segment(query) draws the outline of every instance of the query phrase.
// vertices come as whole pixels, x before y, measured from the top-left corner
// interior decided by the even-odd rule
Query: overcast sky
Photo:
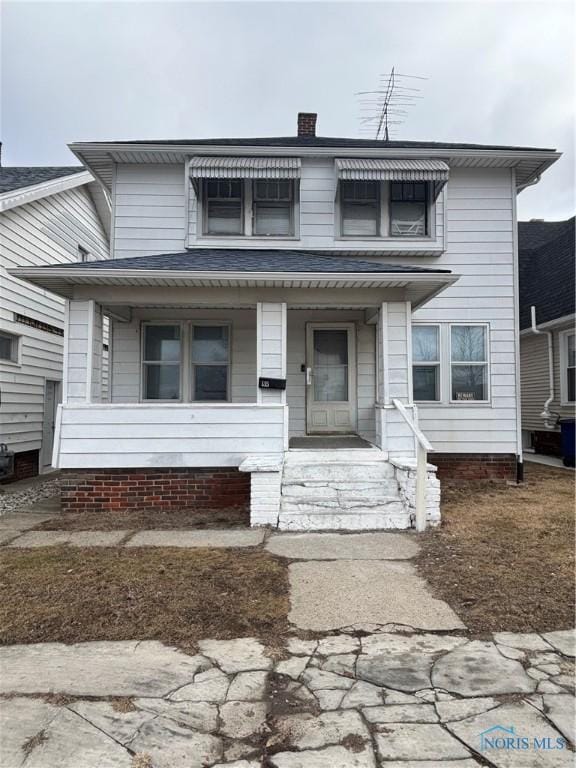
[[[346,2],[128,2],[34,2],[4,0],[2,5],[1,120],[4,165],[52,165],[76,163],[65,144],[78,140],[294,135],[297,111],[317,111],[319,136],[360,136],[359,108],[355,92],[376,87],[379,75],[394,65],[399,72],[425,76],[422,98],[395,135],[400,139],[476,142],[558,148],[565,154],[537,185],[519,195],[520,218],[564,219],[574,214],[574,6],[572,2]]]

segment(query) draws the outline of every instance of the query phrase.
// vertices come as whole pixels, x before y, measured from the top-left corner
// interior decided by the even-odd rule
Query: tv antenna
[[[361,132],[367,134],[376,139],[390,140],[390,134],[395,131],[396,127],[404,123],[409,107],[414,106],[418,99],[422,99],[421,91],[416,81],[423,81],[429,79],[421,76],[402,74],[396,72],[393,66],[389,73],[381,74],[379,78],[379,83],[376,90],[358,92],[356,95],[359,99],[361,116]]]

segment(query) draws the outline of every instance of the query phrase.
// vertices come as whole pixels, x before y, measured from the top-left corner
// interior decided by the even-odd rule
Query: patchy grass
[[[447,601],[471,630],[480,633],[496,631],[548,631],[574,627],[574,473],[533,464],[526,464],[526,483],[522,487],[480,483],[443,484],[442,527],[424,534],[418,564],[420,572],[429,582],[435,595]]]
[[[3,551],[0,569],[0,643],[73,642],[104,640],[157,640],[191,651],[202,637],[226,639],[244,636],[256,636],[271,644],[278,643],[288,627],[287,616],[289,605],[287,567],[281,561],[262,551],[157,548],[133,549],[48,547],[29,550]]]
[[[103,530],[108,531],[118,530],[173,529],[185,529],[230,528],[249,527],[249,507],[236,507],[225,509],[201,509],[187,508],[170,511],[154,509],[127,511],[88,511],[79,513],[65,512],[33,528],[35,530],[58,530],[81,531]]]

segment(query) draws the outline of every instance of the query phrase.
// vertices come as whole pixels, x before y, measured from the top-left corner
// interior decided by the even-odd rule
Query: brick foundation
[[[39,450],[33,450],[16,453],[14,459],[14,474],[8,478],[0,480],[0,484],[5,484],[34,477],[39,474]]]
[[[429,460],[438,467],[438,476],[440,480],[489,480],[516,481],[516,456],[512,454],[462,454],[434,453],[429,455]]]
[[[175,510],[190,506],[214,509],[248,505],[250,500],[250,476],[240,472],[236,469],[187,468],[154,469],[133,469],[72,470],[63,472],[62,509],[66,512],[129,510],[157,508],[165,510]]]

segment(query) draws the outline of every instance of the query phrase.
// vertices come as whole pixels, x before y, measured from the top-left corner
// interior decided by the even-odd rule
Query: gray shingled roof
[[[502,145],[490,145],[470,143],[457,143],[410,141],[390,141],[366,139],[323,137],[290,136],[286,137],[221,138],[193,139],[141,140],[131,140],[96,142],[90,142],[96,145],[100,144],[161,145],[189,145],[255,147],[291,147],[360,148],[405,149],[414,148],[431,149],[494,150],[555,151],[548,148],[525,147]]]
[[[531,305],[536,307],[537,324],[542,324],[575,313],[576,309],[575,290],[576,261],[575,256],[575,218],[559,222],[519,222],[519,277],[520,299],[520,329],[531,327]]]
[[[117,269],[202,272],[294,272],[311,273],[315,272],[332,273],[450,273],[451,270],[422,268],[423,267],[372,262],[312,251],[271,249],[216,249],[202,248],[179,253],[163,254],[90,262],[78,262],[48,266],[43,268],[47,271],[55,268],[76,271]]]
[[[32,186],[59,178],[85,172],[86,168],[82,166],[69,166],[65,167],[0,167],[0,194]]]

